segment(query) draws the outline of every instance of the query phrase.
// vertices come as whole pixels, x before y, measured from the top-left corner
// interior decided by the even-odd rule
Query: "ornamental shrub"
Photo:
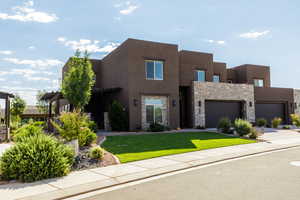
[[[257,139],[257,138],[259,134],[259,132],[253,127],[252,126],[249,136],[249,138],[253,139]]]
[[[88,128],[92,130],[93,132],[97,132],[98,131],[98,127],[96,122],[91,120],[89,120],[88,123]]]
[[[53,126],[54,126],[62,137],[63,138],[67,141],[78,139],[79,145],[80,147],[89,145],[96,140],[97,136],[94,132],[89,129],[90,120],[86,114],[82,114],[78,112],[66,112],[68,113],[63,113],[59,118],[59,123],[54,122],[52,121]]]
[[[166,127],[164,125],[157,123],[151,123],[148,130],[150,132],[161,132],[166,130]]]
[[[230,133],[231,123],[230,119],[226,117],[222,118],[221,118],[218,123],[218,127],[217,125],[218,130],[221,130],[221,132],[226,133]]]
[[[44,134],[42,123],[30,123],[32,124],[28,124],[24,125],[15,131],[13,135],[13,140],[16,142],[20,142],[26,138],[27,137],[39,135]]]
[[[241,119],[236,119],[234,123],[234,127],[236,132],[241,136],[244,136],[250,133],[252,128],[252,124],[249,122],[245,120]]]
[[[26,182],[31,182],[45,179],[58,177],[66,175],[70,172],[72,164],[74,159],[74,155],[73,150],[69,147],[61,143],[53,137],[42,134],[41,135],[37,135],[26,137],[21,142],[17,143],[5,152],[0,159],[0,165],[1,175],[4,180],[18,180]]]
[[[282,119],[280,117],[276,117],[272,120],[271,124],[272,122],[272,127],[274,128],[278,128],[278,126],[282,123]]]
[[[285,125],[281,128],[284,129],[290,129],[292,128],[288,125]]]
[[[300,127],[300,116],[296,114],[292,114],[290,115],[292,122],[292,124],[298,127]]]
[[[96,147],[91,148],[89,152],[89,156],[93,159],[101,159],[99,160],[103,159],[104,155],[104,151],[100,146],[96,146]]]
[[[123,106],[117,101],[113,101],[109,109],[109,113],[108,113],[110,124],[112,131],[127,131],[128,129],[128,115]]]
[[[96,142],[97,137],[96,133],[95,133],[88,128],[84,127],[86,128],[82,128],[79,134],[79,139],[78,137],[79,145],[80,147],[84,146],[88,146],[95,142]]]
[[[256,121],[257,126],[260,127],[265,127],[267,124],[267,120],[263,118],[258,118]]]

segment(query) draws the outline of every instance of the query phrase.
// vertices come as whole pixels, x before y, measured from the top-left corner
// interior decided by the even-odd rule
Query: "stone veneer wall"
[[[296,112],[294,113],[300,115],[300,89],[294,89],[294,103],[298,104],[297,105],[295,108],[294,112]]]
[[[163,103],[162,110],[162,117],[163,125],[168,126],[169,124],[169,105],[168,97],[166,96],[142,96],[141,106],[142,112],[142,123],[141,125],[143,130],[145,130],[149,128],[150,124],[146,122],[146,110],[145,99],[147,98],[158,99],[162,99]]]
[[[205,127],[205,100],[232,100],[245,101],[244,107],[246,114],[246,119],[251,122],[255,122],[255,110],[254,93],[254,89],[253,85],[245,84],[236,84],[224,83],[202,82],[198,82],[194,81],[192,89],[193,99],[192,104],[193,102],[193,121],[194,127],[201,126]],[[249,102],[252,102],[252,106],[250,108]],[[199,107],[199,101],[201,101],[201,107]]]

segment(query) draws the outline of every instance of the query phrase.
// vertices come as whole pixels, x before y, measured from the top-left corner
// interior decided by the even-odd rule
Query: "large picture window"
[[[161,99],[146,98],[145,100],[146,108],[146,122],[149,123],[162,123],[163,121],[163,102]]]
[[[151,60],[147,60],[145,61],[146,69],[146,79],[149,80],[163,80],[164,63],[163,61]]]
[[[195,75],[196,81],[203,82],[205,82],[206,76],[205,75],[205,71],[203,70],[198,70],[194,73],[197,73]]]

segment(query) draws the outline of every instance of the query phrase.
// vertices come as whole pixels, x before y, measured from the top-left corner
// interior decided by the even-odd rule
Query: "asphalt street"
[[[296,161],[300,161],[300,148],[292,149],[233,161],[219,164],[199,169],[154,180],[136,185],[126,187],[84,198],[84,200],[175,200],[267,200],[300,200],[300,164]]]

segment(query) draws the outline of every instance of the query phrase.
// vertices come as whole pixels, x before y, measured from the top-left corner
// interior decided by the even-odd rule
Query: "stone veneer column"
[[[297,104],[295,108],[295,112],[294,110],[295,114],[296,114],[300,115],[300,89],[294,89],[294,103],[296,103]]]
[[[194,127],[201,126],[205,127],[205,100],[231,100],[244,101],[245,110],[246,114],[246,120],[251,122],[255,122],[255,110],[254,93],[254,89],[253,85],[245,84],[236,84],[224,83],[202,82],[198,82],[194,81],[192,89],[193,99],[192,103],[193,111],[193,119]],[[252,102],[252,106],[250,108],[250,102]],[[201,106],[199,106],[199,101],[201,102]]]

